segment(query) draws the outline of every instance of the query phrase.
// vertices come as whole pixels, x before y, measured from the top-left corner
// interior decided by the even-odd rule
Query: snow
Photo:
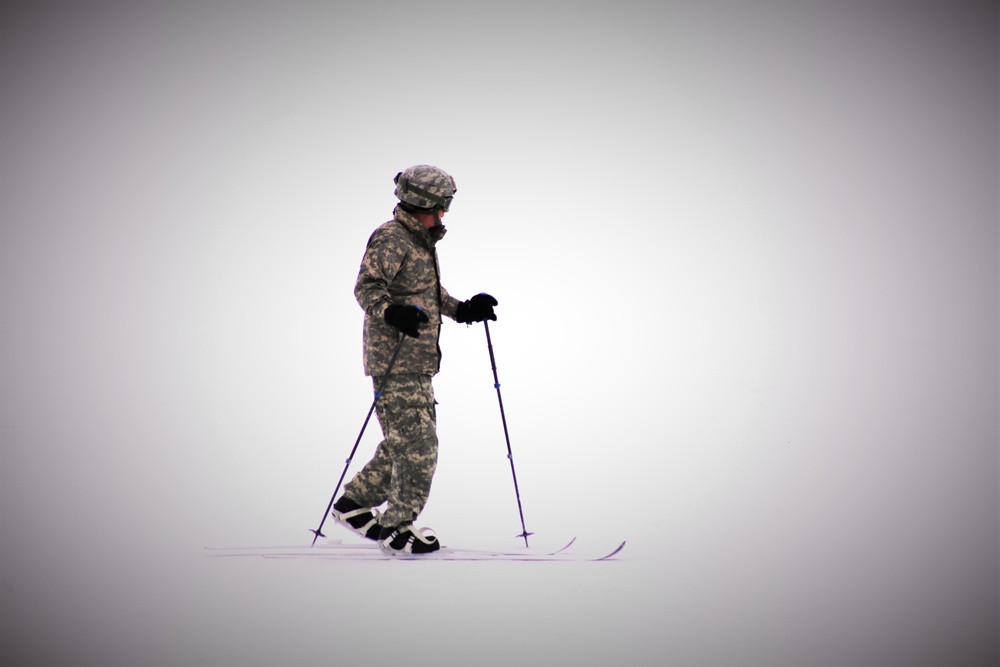
[[[306,3],[112,5],[5,3],[0,11],[0,389],[0,664],[22,667],[241,665],[672,665],[708,667],[979,667],[997,662],[997,52],[995,7],[933,2],[885,13],[883,5],[788,4],[591,3],[567,13],[549,4],[444,7],[402,14]],[[492,335],[526,523],[534,545],[560,545],[576,534],[582,551],[629,544],[615,560],[597,563],[340,562],[317,559],[212,558],[205,546],[308,545],[372,399],[360,362],[361,314],[350,292],[366,238],[392,211],[391,177],[402,168],[425,161],[454,172],[459,190],[440,249],[445,285],[458,297],[488,291],[501,301]],[[420,520],[450,544],[517,546],[520,524],[482,327],[451,325],[443,332],[444,366],[436,381],[441,455],[431,499]],[[368,458],[379,436],[373,422],[352,468]]]

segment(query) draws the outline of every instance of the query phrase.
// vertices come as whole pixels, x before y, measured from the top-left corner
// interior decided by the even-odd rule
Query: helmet
[[[421,209],[435,209],[439,208],[445,211],[449,209],[453,197],[457,190],[454,179],[444,171],[436,167],[428,165],[419,165],[411,167],[396,175],[394,182],[396,183],[395,196],[402,202]]]

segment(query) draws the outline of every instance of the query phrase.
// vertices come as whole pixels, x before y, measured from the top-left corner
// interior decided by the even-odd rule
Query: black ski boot
[[[382,527],[378,540],[380,549],[385,553],[396,554],[425,554],[439,550],[441,545],[436,536],[426,534],[427,528],[414,529],[411,523],[405,523],[392,527]]]
[[[331,513],[336,523],[367,539],[378,541],[383,527],[378,523],[380,512],[376,509],[364,507],[343,495],[334,505]]]

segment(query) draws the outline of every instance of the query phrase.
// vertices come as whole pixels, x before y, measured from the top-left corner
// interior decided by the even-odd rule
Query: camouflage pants
[[[388,527],[415,520],[426,504],[437,462],[438,442],[436,432],[435,400],[430,376],[417,374],[399,374],[373,379],[373,384],[382,394],[376,404],[376,412],[384,436],[373,457],[345,487],[344,495],[363,506],[376,507],[389,502],[380,522]]]

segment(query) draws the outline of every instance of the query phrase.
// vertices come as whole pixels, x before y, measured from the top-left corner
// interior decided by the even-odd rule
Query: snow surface
[[[301,3],[4,3],[0,9],[0,379],[0,664],[20,667],[285,665],[811,667],[978,667],[997,663],[997,181],[997,13],[992,3],[621,3],[526,4]],[[391,177],[422,161],[449,169],[460,187],[440,250],[445,285],[459,298],[485,290],[498,297],[500,320],[491,327],[527,525],[539,547],[578,537],[581,551],[630,543],[617,560],[599,563],[342,562],[208,557],[203,547],[309,544],[372,398],[360,364],[360,314],[351,291],[366,238],[392,209]],[[443,332],[444,368],[436,380],[442,453],[431,499],[421,519],[449,544],[517,546],[520,527],[483,331],[453,324]],[[369,457],[379,434],[373,422],[353,469]]]

